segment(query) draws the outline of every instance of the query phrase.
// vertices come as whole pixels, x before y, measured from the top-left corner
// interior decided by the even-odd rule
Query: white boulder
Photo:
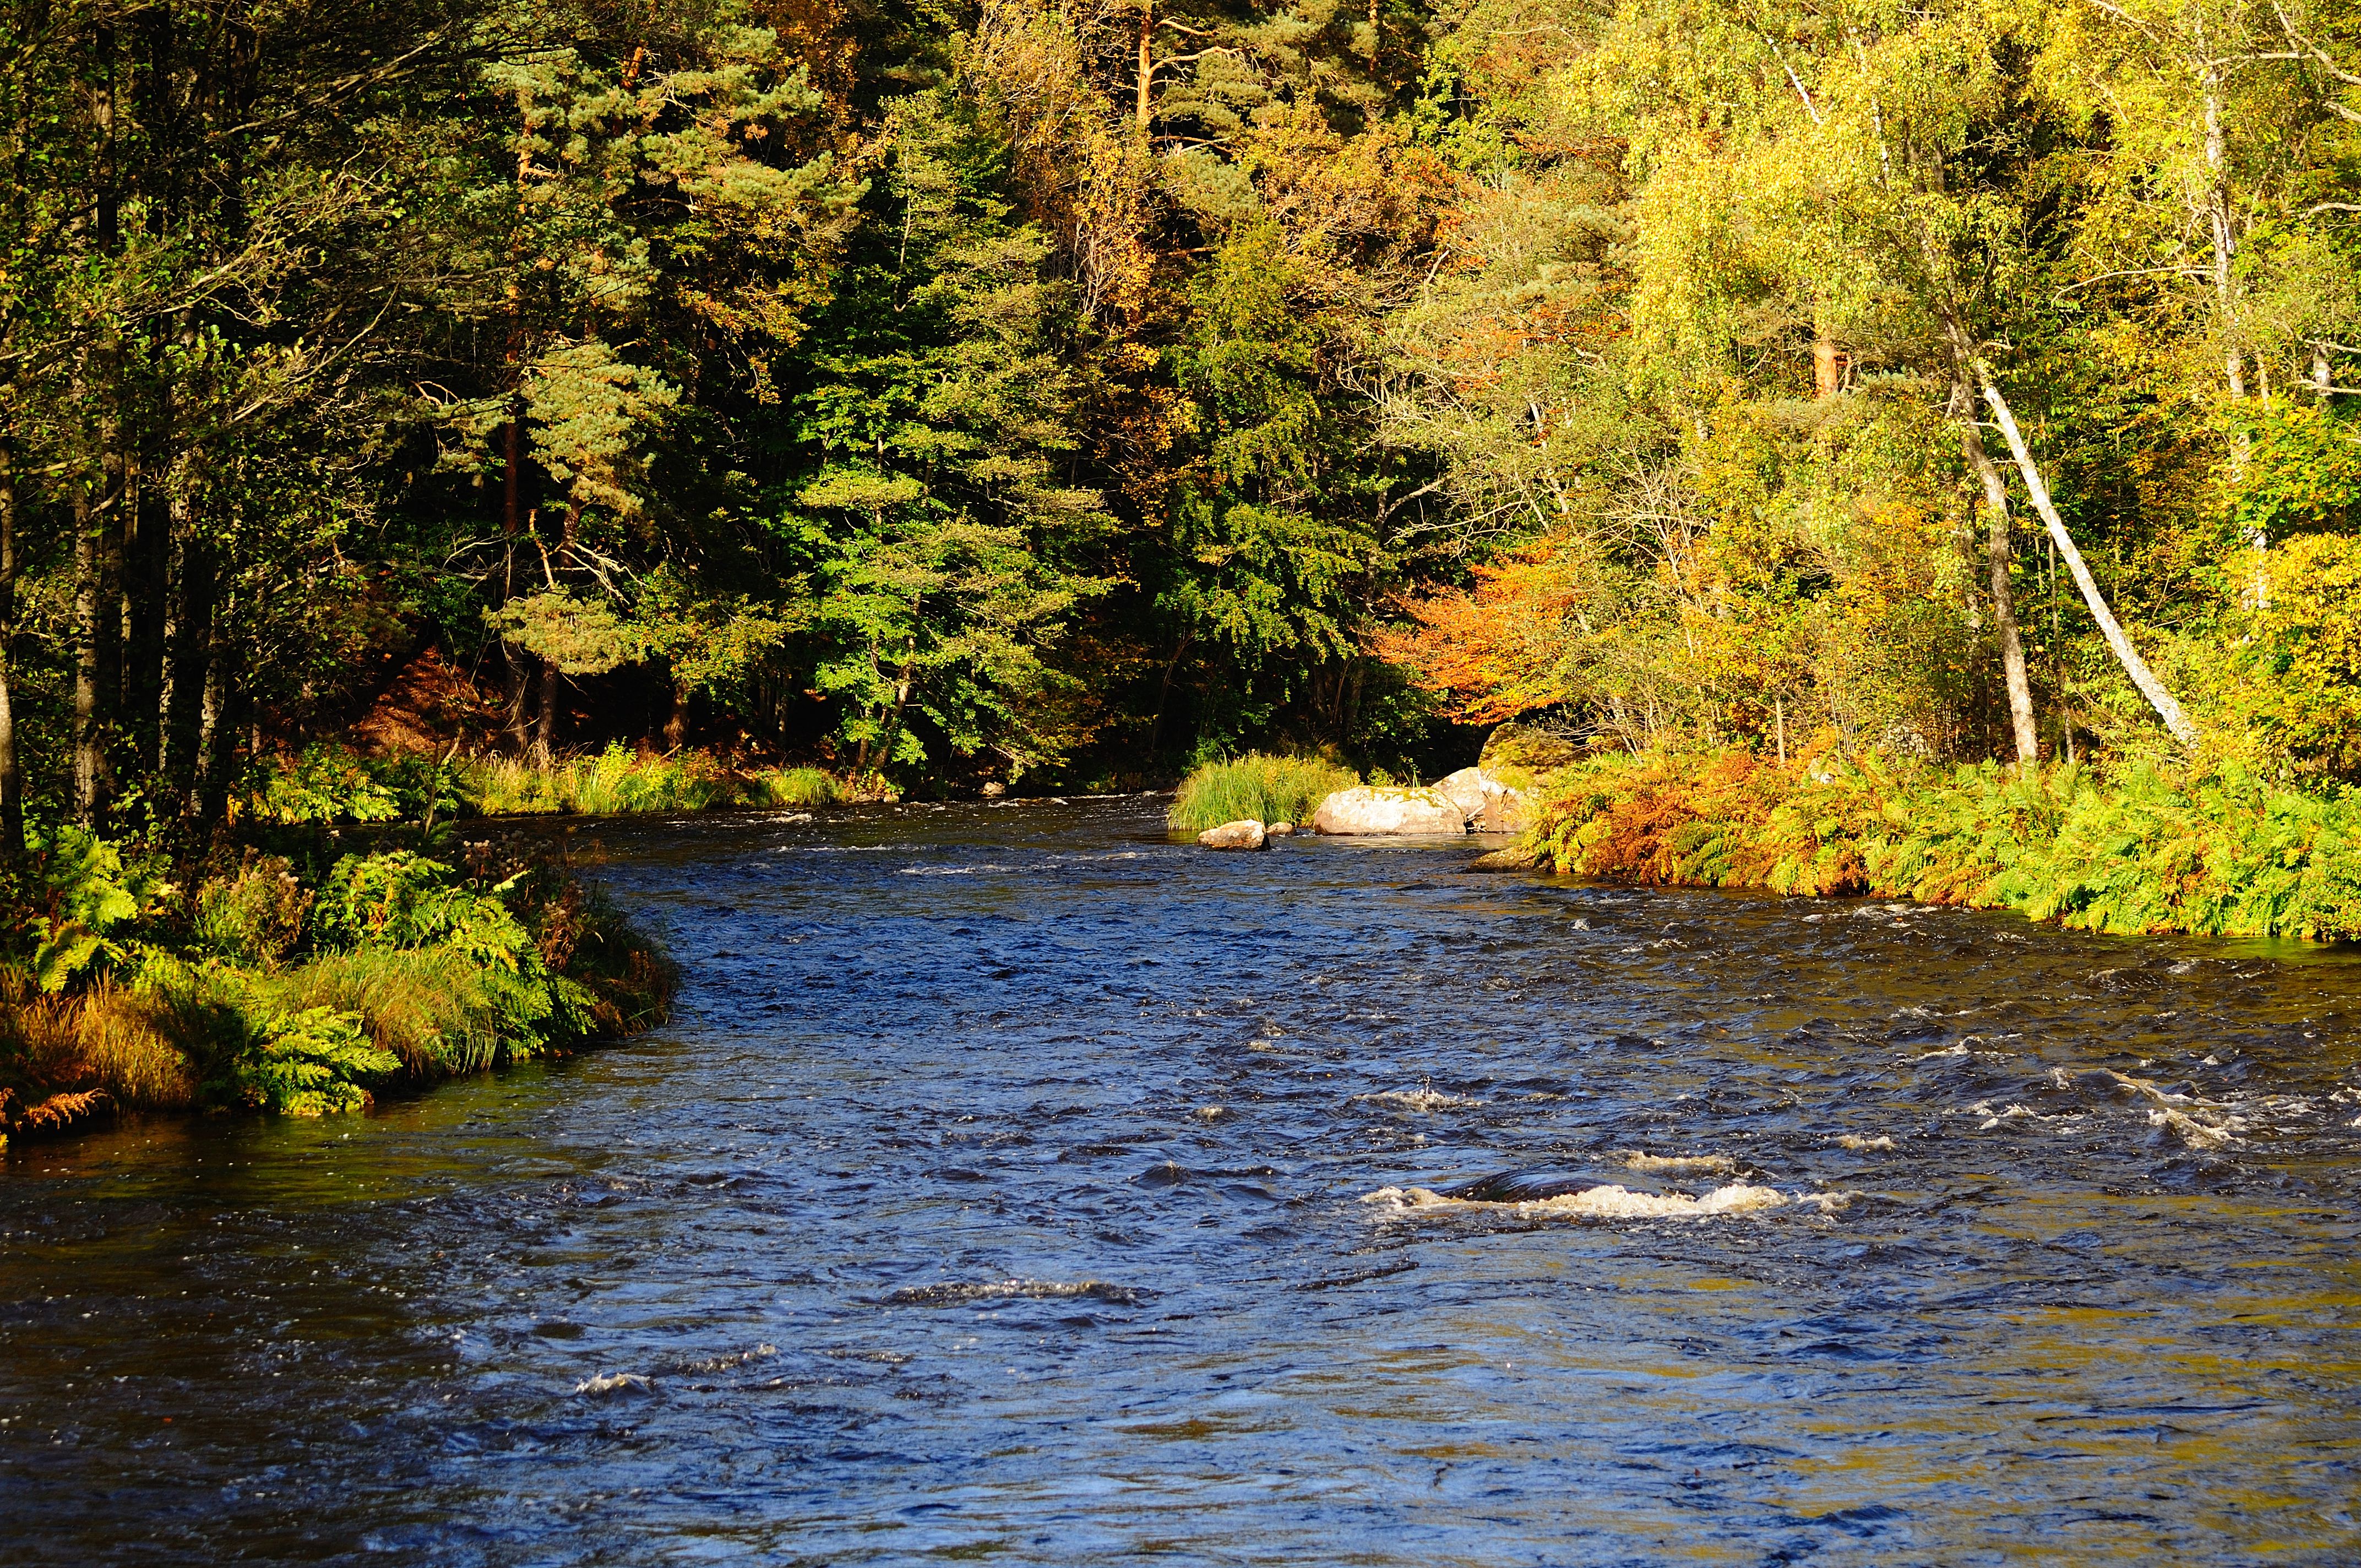
[[[1493,832],[1516,830],[1526,825],[1524,795],[1479,767],[1464,768],[1435,784],[1433,790],[1448,798],[1465,813],[1465,819],[1473,830]]]
[[[1311,825],[1315,832],[1327,835],[1378,836],[1454,836],[1466,832],[1466,816],[1452,799],[1433,789],[1365,785],[1334,793],[1322,801]]]

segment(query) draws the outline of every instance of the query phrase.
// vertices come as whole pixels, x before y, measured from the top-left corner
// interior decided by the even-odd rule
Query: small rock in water
[[[1216,1104],[1207,1104],[1196,1108],[1191,1114],[1197,1119],[1209,1123],[1222,1119],[1230,1114],[1225,1107]]]
[[[1271,837],[1291,836],[1296,830],[1295,825],[1290,821],[1279,820],[1268,825],[1266,831],[1267,836]]]
[[[1215,850],[1263,850],[1267,845],[1267,831],[1262,822],[1246,819],[1227,823],[1201,832],[1196,839],[1201,846]]]
[[[999,799],[1006,794],[1006,784],[996,781],[983,784],[981,793],[983,798],[990,800]]]

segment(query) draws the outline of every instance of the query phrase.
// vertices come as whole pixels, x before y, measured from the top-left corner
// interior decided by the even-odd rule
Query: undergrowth
[[[1328,795],[1360,784],[1357,773],[1322,759],[1251,753],[1234,760],[1205,764],[1193,771],[1181,784],[1167,817],[1173,830],[1194,833],[1235,820],[1304,822]]]
[[[846,785],[817,767],[736,771],[708,753],[642,754],[618,745],[594,756],[564,760],[546,768],[500,756],[471,760],[461,771],[460,795],[469,814],[487,817],[549,812],[596,815],[697,811],[731,807],[782,807],[831,804],[851,797]]]
[[[2025,775],[1993,762],[1946,771],[1868,756],[1781,770],[1741,751],[1703,758],[1658,754],[1598,757],[1557,773],[1524,845],[1537,864],[1599,878],[1672,885],[1756,886],[1790,894],[1905,897],[1930,903],[2006,908],[2085,930],[2361,939],[2361,796],[2346,789],[2303,794],[2228,770],[2182,777],[2148,764],[2107,771],[2063,764]]]
[[[742,769],[701,751],[653,755],[614,744],[598,753],[559,760],[546,766],[493,754],[441,760],[415,755],[363,756],[344,748],[318,744],[260,773],[243,798],[241,811],[255,821],[279,825],[449,820],[457,817],[546,814],[615,815],[818,806],[852,799],[853,790],[835,776],[815,767]]]
[[[672,965],[594,888],[544,861],[503,861],[481,845],[458,864],[405,850],[347,855],[306,868],[248,850],[242,860],[196,868],[187,892],[121,850],[64,828],[14,879],[9,950],[0,964],[0,1134],[54,1131],[104,1111],[241,1107],[311,1116],[361,1109],[377,1091],[401,1082],[423,1082],[646,1027],[662,1020],[676,981]]]

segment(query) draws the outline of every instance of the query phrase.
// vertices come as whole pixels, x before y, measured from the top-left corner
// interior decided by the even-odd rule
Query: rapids
[[[2062,934],[2005,915],[1601,886],[1468,871],[1474,850],[1303,839],[1226,856],[1165,842],[1150,800],[602,824],[608,884],[668,937],[688,976],[676,1022],[653,1036],[323,1121],[160,1120],[11,1151],[0,1184],[0,1535],[10,1564],[398,1559],[422,1564],[904,1562],[1334,1563],[2349,1562],[2361,1557],[2361,959],[2312,949]]]

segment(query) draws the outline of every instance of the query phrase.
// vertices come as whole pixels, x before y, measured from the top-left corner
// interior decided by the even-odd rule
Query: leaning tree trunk
[[[2011,520],[2005,481],[1984,448],[1977,423],[1971,417],[1960,422],[1962,449],[1982,488],[1989,514],[1988,555],[1989,583],[2003,664],[2013,733],[2019,764],[2028,768],[2038,762],[2037,730],[2023,646],[2014,608],[2010,572],[2013,552]],[[1972,412],[1972,399],[1962,397],[1959,400]]]
[[[2001,390],[1980,361],[1971,360],[1980,389],[2009,446],[2034,506],[2107,643],[2136,686],[2149,702],[2170,732],[2185,745],[2195,747],[2200,733],[2170,692],[2150,670],[2107,605],[2100,588],[2058,513],[2048,489]]]

